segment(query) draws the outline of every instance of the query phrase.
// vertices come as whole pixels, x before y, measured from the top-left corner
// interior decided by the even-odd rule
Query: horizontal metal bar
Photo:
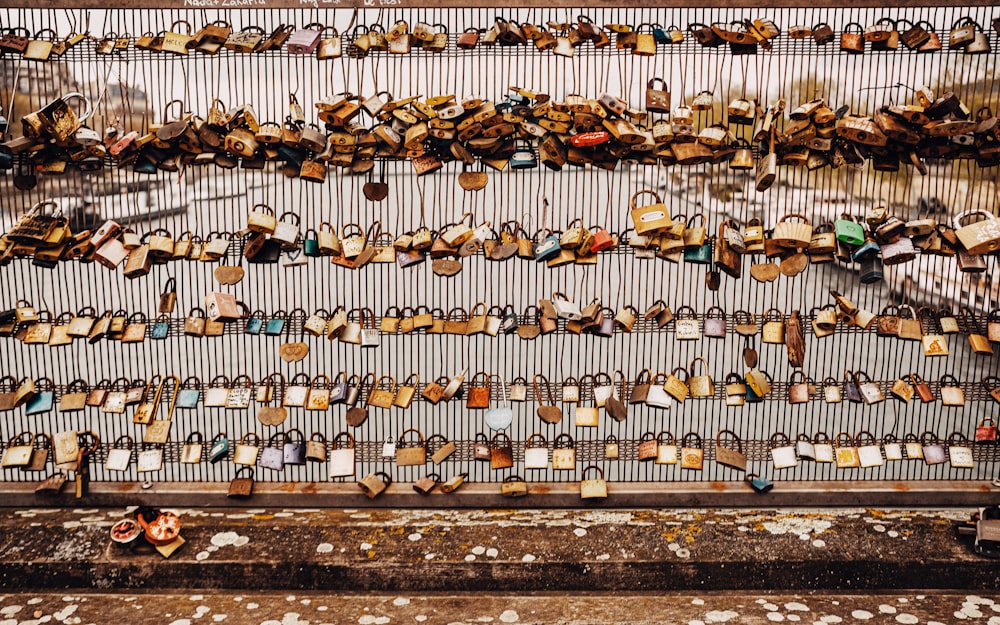
[[[142,0],[52,0],[46,4],[46,8],[59,9],[294,9],[310,8],[337,9],[372,9],[383,8],[406,9],[475,8],[496,8],[495,3],[485,0],[220,0],[156,0],[149,2]],[[512,0],[503,6],[508,9],[531,8],[553,9],[558,8],[578,8],[582,9],[605,8],[761,8],[761,2],[746,0],[715,0],[697,3],[687,0],[627,0],[613,3],[609,0],[585,0],[573,2],[546,2],[539,0]],[[839,0],[835,2],[810,2],[806,0],[774,0],[766,5],[768,9],[777,8],[904,8],[941,6],[940,0]],[[4,6],[18,8],[34,8],[38,5],[28,0],[5,0]],[[994,0],[967,0],[963,6],[993,6]]]
[[[123,506],[147,504],[163,507],[244,507],[249,504],[266,507],[293,507],[494,508],[548,508],[585,507],[620,508],[670,507],[893,506],[907,507],[988,505],[996,502],[1000,487],[988,481],[914,481],[882,482],[872,481],[778,482],[773,490],[764,495],[757,494],[742,482],[717,481],[655,484],[608,483],[609,497],[603,500],[580,500],[580,483],[530,482],[528,496],[514,499],[501,496],[499,484],[468,483],[454,493],[446,494],[436,491],[427,496],[417,494],[410,483],[394,483],[378,498],[369,500],[354,483],[256,483],[251,500],[226,497],[227,483],[158,482],[145,490],[140,483],[94,483],[83,500],[75,500],[70,484],[59,497],[35,495],[33,484],[4,484],[0,494],[0,507],[88,505],[93,506]]]

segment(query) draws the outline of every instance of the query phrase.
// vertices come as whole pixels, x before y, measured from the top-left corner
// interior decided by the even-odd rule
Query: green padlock
[[[321,255],[317,232],[313,229],[308,229],[305,233],[303,245],[303,250],[305,255],[311,257],[317,257]]]
[[[864,229],[862,225],[856,222],[850,215],[842,214],[840,218],[835,223],[835,232],[837,240],[849,245],[862,245],[865,241]]]
[[[696,247],[685,249],[683,254],[685,262],[706,265],[711,263],[712,253],[712,239],[707,239],[703,245]]]

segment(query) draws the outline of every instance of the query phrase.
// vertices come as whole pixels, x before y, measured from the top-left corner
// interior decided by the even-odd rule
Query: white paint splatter
[[[769,612],[765,615],[767,619],[772,622],[781,622],[785,620],[783,615],[778,612]]]
[[[486,548],[482,546],[476,546],[472,548],[471,552],[477,556],[482,555],[486,553]]]
[[[472,554],[469,554],[465,556],[465,561],[468,562],[472,562],[476,560],[476,556]]]
[[[962,608],[961,612],[970,618],[980,618],[984,616],[982,612],[973,604],[971,605],[966,605]]]
[[[996,602],[992,599],[984,598],[974,595],[966,596],[966,601],[981,605],[992,605]]]
[[[595,559],[599,561],[605,561],[610,559],[610,554],[604,553],[605,554],[601,554],[597,555]]]
[[[525,554],[522,558],[522,562],[529,563],[533,562],[538,558],[532,554]]]
[[[867,620],[872,619],[874,615],[868,611],[862,610],[854,610],[851,615],[857,620]]]
[[[959,611],[955,611],[953,615],[956,619],[963,620],[967,620],[967,615],[963,612]]]
[[[824,623],[831,624],[839,623],[843,620],[840,616],[834,615],[826,615],[821,617],[820,621]]]
[[[239,536],[236,532],[222,532],[216,534],[212,537],[210,542],[214,545],[219,547],[233,545]]]
[[[202,561],[207,559],[210,557],[210,553],[206,551],[200,551],[195,556],[197,561]]]
[[[696,598],[691,601],[692,605],[695,605],[700,606],[705,604],[705,600],[698,598]]]
[[[429,618],[425,615],[418,615],[413,618],[418,622],[424,622]]]
[[[374,625],[375,621],[376,621],[376,617],[369,615],[362,615],[358,620],[359,625]]]
[[[786,611],[801,611],[805,612],[809,611],[809,607],[804,604],[796,602],[790,602],[783,605]]]
[[[680,548],[679,544],[675,542],[670,542],[667,547],[671,552],[675,552]]]
[[[499,620],[504,623],[513,623],[519,621],[519,616],[517,612],[512,610],[507,610],[499,615]]]
[[[416,542],[422,539],[422,534],[418,533],[419,532],[415,532],[408,535],[408,540],[412,542]]]
[[[170,625],[191,625],[191,620],[189,619],[177,619],[170,623]],[[281,624],[276,624],[279,625]]]
[[[246,604],[245,608],[249,610],[253,610],[258,608],[260,606],[256,603],[250,602]]]
[[[486,551],[487,558],[488,557],[493,558],[497,558],[499,554],[499,551],[495,548],[491,548]]]
[[[894,614],[897,612],[896,608],[890,605],[886,604],[881,604],[879,607],[879,612],[885,614]]]
[[[674,554],[679,558],[685,559],[690,557],[691,553],[687,548],[679,548]]]
[[[886,527],[880,524],[878,524],[873,526],[873,528],[876,532],[883,533],[886,531]]]
[[[891,530],[887,532],[887,536],[891,538],[895,538],[899,537],[899,533],[895,530]]]
[[[214,622],[221,622],[227,618],[227,614],[217,614],[212,617]]]
[[[204,600],[204,599],[203,595],[193,595],[189,597],[190,602],[191,601],[200,601]]]
[[[433,553],[429,553],[424,556],[426,560],[431,560],[435,558],[436,556],[437,555]]]
[[[17,605],[12,605],[0,609],[0,614],[8,617],[18,613],[22,611],[24,607]]]
[[[576,528],[573,533],[578,537],[582,537],[587,535],[587,531],[585,529],[581,528]]]
[[[331,543],[320,543],[316,549],[317,553],[325,554],[326,553],[330,553],[333,551],[334,547]]]
[[[360,550],[370,550],[374,547],[373,546],[372,544],[366,542],[362,542],[359,546]]]
[[[797,622],[801,620],[801,617],[795,614],[790,614],[786,616],[786,620],[793,622]]]
[[[40,598],[33,598],[25,602],[29,605],[35,605],[41,603],[43,600]]]
[[[778,605],[771,603],[767,602],[761,605],[766,610],[767,610],[771,612],[778,611],[780,606],[776,606]]]
[[[913,625],[918,624],[919,620],[916,616],[906,613],[901,613],[896,616],[895,619],[898,623],[905,625]]]
[[[698,620],[692,620],[688,622],[688,625],[705,625],[704,621]]]
[[[60,621],[66,621],[78,608],[77,604],[72,604],[65,607],[64,609],[53,614],[53,618]]]
[[[705,617],[707,623],[724,623],[739,617],[739,614],[730,610],[723,611],[715,610],[706,614]]]
[[[249,542],[249,538],[246,536],[239,536],[232,544],[236,547],[241,547],[247,545]]]
[[[821,539],[817,539],[812,542],[812,546],[818,548],[824,548],[826,545],[825,541]]]

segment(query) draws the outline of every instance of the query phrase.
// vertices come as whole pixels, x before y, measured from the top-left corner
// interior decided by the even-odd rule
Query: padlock
[[[787,435],[782,432],[775,432],[769,439],[770,454],[774,468],[778,470],[797,467],[799,462],[796,452],[796,446],[791,441]]]
[[[513,467],[513,447],[512,442],[509,436],[502,432],[498,432],[493,437],[490,444],[490,456],[491,468],[495,470]]]
[[[959,432],[954,432],[948,436],[947,442],[949,460],[953,468],[975,468],[974,460],[972,450],[969,446],[969,442],[965,435]]]
[[[984,417],[976,427],[974,439],[976,443],[987,443],[996,442],[997,438],[997,429],[996,424],[992,417]]]
[[[662,465],[671,465],[678,464],[679,460],[679,452],[674,435],[670,431],[662,430],[656,437],[656,453],[655,464]]]
[[[841,51],[853,54],[863,54],[865,45],[864,34],[864,30],[861,25],[855,22],[851,22],[845,26],[841,35],[840,46]]]
[[[755,473],[750,473],[744,478],[744,482],[752,488],[756,492],[759,494],[764,494],[772,490],[774,485],[772,481]]]
[[[733,431],[726,429],[718,430],[716,437],[715,454],[716,462],[725,466],[736,469],[740,471],[746,471],[746,467],[747,459],[743,452],[742,443],[740,439]],[[728,434],[736,442],[736,449],[733,449],[723,444],[722,439],[723,434]]]
[[[921,434],[920,441],[920,445],[922,448],[922,457],[927,465],[933,465],[942,464],[947,461],[944,447],[939,439],[931,432],[928,431]]]
[[[391,476],[383,472],[378,472],[367,475],[358,482],[358,485],[369,499],[374,499],[387,489],[392,482]]]

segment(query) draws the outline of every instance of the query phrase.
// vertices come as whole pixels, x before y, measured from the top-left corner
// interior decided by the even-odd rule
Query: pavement
[[[954,522],[967,519],[971,510],[814,509],[568,510],[446,510],[226,508],[180,509],[185,544],[167,560],[147,545],[123,547],[110,542],[108,528],[131,511],[125,508],[0,508],[0,625],[139,623],[186,625],[224,622],[274,625],[425,623],[678,623],[686,625],[717,623],[972,623],[1000,625],[1000,562],[973,555],[968,540],[955,537]]]
[[[719,623],[758,625],[785,623],[808,625],[891,625],[908,624],[947,625],[958,623],[993,625],[1000,621],[1000,596],[981,593],[930,593],[906,592],[883,594],[777,593],[724,592],[623,594],[589,593],[574,596],[541,594],[525,595],[505,594],[499,591],[487,594],[407,594],[333,595],[314,592],[286,593],[241,592],[237,594],[212,592],[155,594],[133,593],[34,593],[0,596],[0,623],[6,625],[146,623],[162,625],[340,625],[385,625],[394,624],[459,625],[472,624],[649,625],[653,624],[706,625]]]

